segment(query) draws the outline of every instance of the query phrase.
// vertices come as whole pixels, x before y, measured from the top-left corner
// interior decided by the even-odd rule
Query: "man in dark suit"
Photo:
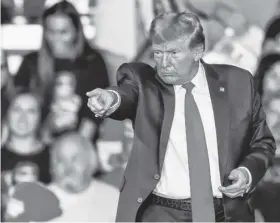
[[[242,69],[226,65],[210,65],[203,62],[202,57],[205,46],[205,40],[203,29],[197,16],[190,13],[166,13],[155,18],[151,25],[150,33],[156,65],[156,69],[142,63],[132,63],[124,64],[117,70],[118,86],[105,89],[96,89],[88,93],[88,106],[98,117],[110,117],[114,119],[121,120],[128,118],[132,120],[135,132],[133,149],[122,182],[116,221],[148,221],[152,222],[169,221],[253,221],[253,214],[247,202],[251,193],[273,160],[275,149],[275,143],[266,123],[259,96],[256,91],[250,73]]]

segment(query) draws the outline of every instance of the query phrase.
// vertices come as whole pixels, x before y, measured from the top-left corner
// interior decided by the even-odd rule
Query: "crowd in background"
[[[73,5],[65,0],[45,9],[41,17],[43,30],[42,44],[39,50],[25,55],[16,75],[10,75],[7,59],[7,52],[1,49],[1,191],[2,195],[1,204],[2,221],[114,221],[117,206],[118,194],[118,187],[106,180],[100,166],[100,157],[97,142],[100,135],[103,119],[95,117],[87,107],[86,92],[98,88],[106,88],[111,84],[107,66],[102,54],[89,43],[85,36],[79,14]],[[206,61],[218,63],[227,63],[237,65],[249,70],[254,75],[256,86],[262,99],[267,117],[267,121],[276,140],[278,151],[280,150],[280,15],[273,17],[264,31],[264,38],[259,51],[254,44],[249,45],[255,52],[239,50],[249,42],[255,32],[254,27],[244,21],[241,14],[237,13],[233,19],[236,23],[228,24],[223,35],[209,45],[205,57]],[[252,200],[253,205],[256,209],[256,214],[267,221],[280,221],[277,209],[280,205],[280,163],[276,158],[276,163],[268,172],[264,179],[256,190],[256,195]],[[28,197],[24,203],[20,200],[21,194],[28,194],[28,186],[37,188],[39,196],[46,200],[44,208],[44,216],[37,214],[42,212],[38,206],[29,213],[27,209]],[[128,157],[129,148],[125,148],[121,155],[111,157],[112,166],[118,168],[123,166]],[[142,61],[151,61],[148,41],[135,58]],[[164,6],[157,5],[157,15],[164,10]],[[10,22],[4,11],[2,22]],[[200,17],[207,22],[207,17],[200,13]],[[194,8],[189,9],[197,13]],[[47,190],[41,185],[46,185]]]

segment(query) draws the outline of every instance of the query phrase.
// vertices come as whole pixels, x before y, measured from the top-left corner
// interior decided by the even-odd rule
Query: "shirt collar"
[[[205,93],[209,90],[208,89],[207,81],[204,68],[201,62],[199,62],[199,66],[198,71],[194,78],[193,78],[191,82],[195,85],[194,90],[195,91],[199,93]],[[174,85],[175,91],[177,91],[182,88],[182,85]]]

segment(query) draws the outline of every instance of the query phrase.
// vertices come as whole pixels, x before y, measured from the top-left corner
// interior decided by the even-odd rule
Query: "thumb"
[[[231,171],[231,172],[228,178],[228,179],[233,180],[238,179],[238,172],[235,170]]]
[[[114,98],[111,92],[106,92],[105,96],[107,97],[104,97],[104,109],[107,110],[111,107],[114,100]]]
[[[101,94],[102,90],[101,88],[97,88],[93,90],[86,93],[87,96],[90,97],[96,96],[100,94]]]

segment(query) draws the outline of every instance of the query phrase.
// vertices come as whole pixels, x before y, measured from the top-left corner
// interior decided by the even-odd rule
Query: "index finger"
[[[241,189],[241,185],[240,181],[236,181],[236,182],[226,187],[223,187],[223,186],[219,188],[222,192],[233,192],[239,189]]]

